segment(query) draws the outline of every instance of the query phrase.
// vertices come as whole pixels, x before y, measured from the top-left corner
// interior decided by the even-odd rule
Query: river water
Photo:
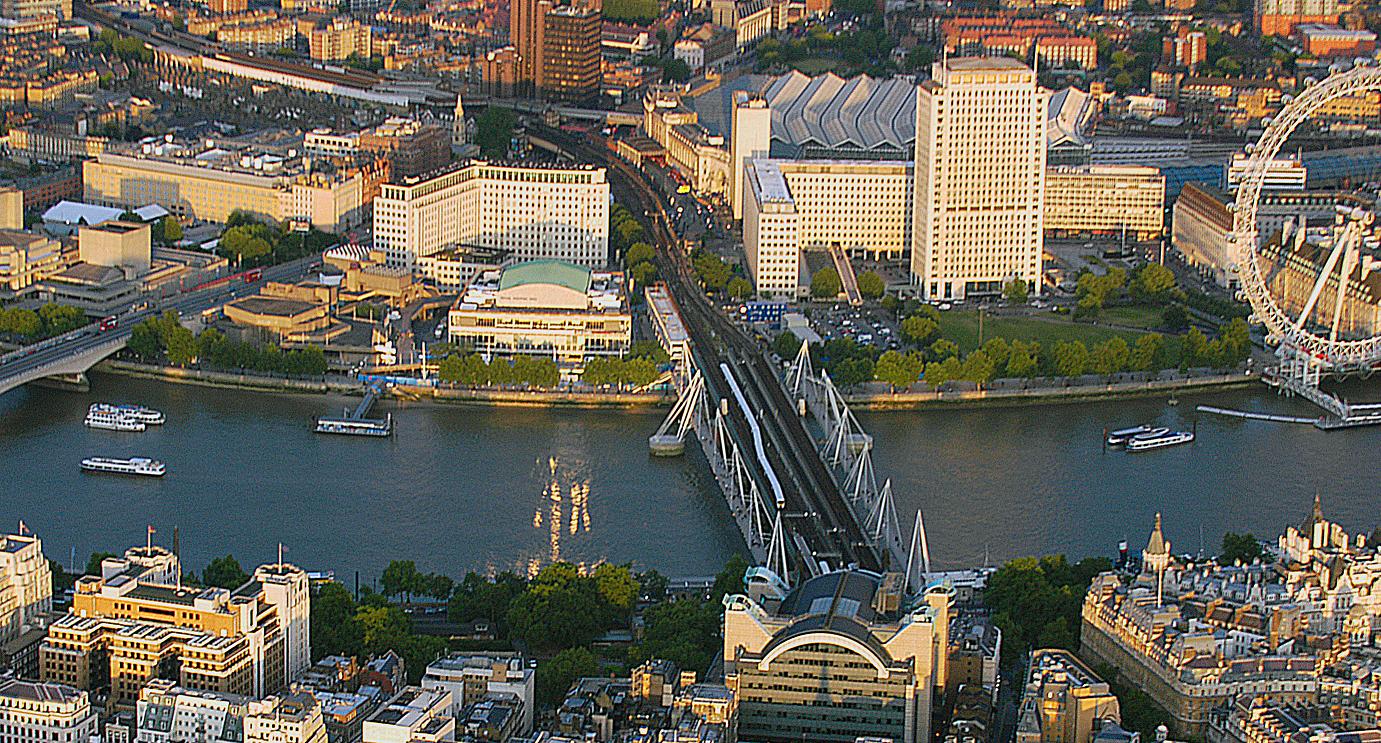
[[[192,570],[229,551],[248,564],[271,560],[281,540],[290,560],[309,568],[375,576],[390,559],[415,559],[421,568],[459,576],[467,570],[527,570],[551,560],[632,562],[674,576],[711,575],[742,543],[698,451],[679,459],[651,458],[646,443],[662,413],[381,403],[376,412],[394,414],[397,436],[384,440],[317,435],[310,431],[313,418],[357,402],[341,396],[279,395],[186,386],[96,374],[91,395],[27,388],[0,396],[0,519],[23,520],[43,538],[49,556],[60,561],[142,542],[150,522],[165,545],[179,526],[184,561]],[[1035,407],[862,413],[858,417],[876,439],[875,465],[880,477],[891,477],[901,518],[908,525],[919,507],[924,513],[935,567],[962,567],[1031,553],[1111,554],[1124,536],[1139,550],[1157,510],[1177,551],[1215,548],[1224,529],[1272,536],[1305,516],[1317,490],[1328,514],[1356,531],[1381,523],[1381,428],[1324,433],[1312,427],[1197,415],[1199,440],[1191,446],[1135,455],[1101,449],[1102,429],[1153,420],[1189,427],[1197,403],[1316,416],[1307,403],[1282,399],[1263,389],[1182,396],[1175,407],[1163,397]],[[92,431],[80,424],[87,405],[98,400],[144,404],[165,411],[169,423],[141,434]],[[81,474],[77,460],[96,455],[150,455],[168,463],[169,475],[159,480]]]

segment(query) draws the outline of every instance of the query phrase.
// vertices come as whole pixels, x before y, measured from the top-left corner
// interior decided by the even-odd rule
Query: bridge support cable
[[[868,537],[879,550],[889,554],[900,555],[902,548],[901,531],[892,494],[891,482],[889,478],[869,505],[868,517],[864,522]]]
[[[686,434],[698,426],[705,407],[705,385],[702,375],[693,373],[667,417],[657,431],[648,439],[652,454],[660,456],[676,456],[684,453]]]
[[[931,571],[930,557],[922,513],[919,509],[916,514],[911,542],[907,557],[905,577],[907,592],[918,592],[924,589]]]

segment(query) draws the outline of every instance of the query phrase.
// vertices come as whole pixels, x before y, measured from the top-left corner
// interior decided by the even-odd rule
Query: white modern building
[[[745,93],[737,93],[732,104],[731,117],[731,136],[729,158],[730,179],[728,184],[734,220],[742,219],[744,206],[744,161],[751,158],[768,156],[771,140],[772,112],[767,100]]]
[[[1045,233],[1058,236],[1105,235],[1125,235],[1128,240],[1148,240],[1160,237],[1164,230],[1165,202],[1165,177],[1157,167],[1126,165],[1119,166],[1091,165],[1087,166],[1057,166],[1046,169],[1043,219]]]
[[[745,164],[744,240],[751,275],[758,290],[776,294],[796,291],[788,282],[801,279],[799,260],[791,255],[810,248],[840,248],[858,257],[901,259],[911,240],[911,214],[913,164],[905,161],[870,161],[749,159]]]
[[[961,299],[971,294],[996,294],[1010,279],[1021,278],[1039,294],[1041,283],[1046,146],[1046,113],[1048,93],[1039,87],[1034,70],[1012,58],[949,58],[933,65],[932,78],[919,87],[916,115],[914,234],[911,262],[912,280],[928,299]]]
[[[445,741],[454,740],[456,722],[451,714],[452,696],[450,692],[441,688],[426,689],[414,686],[407,686],[365,720],[362,727],[362,743],[412,743],[416,741]]]
[[[327,743],[326,728],[319,704],[310,694],[295,693],[258,700],[240,695],[187,689],[165,679],[153,679],[141,690],[136,708],[134,736],[135,743],[177,743],[183,741],[242,741],[246,743]]]
[[[1262,183],[1262,191],[1290,191],[1301,192],[1306,189],[1308,170],[1298,156],[1275,157],[1267,164]],[[1245,154],[1239,153],[1233,155],[1229,163],[1225,164],[1225,183],[1229,192],[1235,192],[1246,173],[1250,157]]]
[[[11,680],[0,683],[0,743],[28,743],[39,741],[82,743],[98,735],[97,718],[86,693],[64,685]]]
[[[374,200],[374,237],[376,246],[386,252],[388,265],[416,271],[419,259],[452,248],[471,246],[507,251],[514,260],[554,259],[596,269],[608,263],[609,186],[604,169],[587,166],[543,167],[519,167],[475,161],[456,165],[442,171],[383,185],[379,196]]]
[[[449,339],[486,356],[512,357],[526,355],[553,359],[563,364],[566,372],[579,372],[587,356],[622,356],[630,347],[632,322],[621,272],[598,272],[570,263],[547,260],[523,262],[500,270],[483,272],[474,280],[448,314]]]
[[[455,655],[440,659],[427,666],[420,685],[426,688],[438,688],[446,690],[452,697],[451,714],[458,719],[466,708],[480,701],[488,694],[512,694],[520,701],[522,721],[519,728],[521,735],[532,730],[535,701],[535,669],[527,666],[520,655],[511,654],[493,654]]]
[[[800,246],[800,216],[778,162],[770,160],[750,160],[746,165],[743,177],[748,195],[744,200],[743,231],[747,265],[756,291],[763,296],[795,298],[802,283],[802,256]]]
[[[32,534],[0,536],[0,642],[6,642],[19,636],[26,626],[32,626],[39,617],[52,610],[52,573],[47,559],[43,554],[41,540]]]

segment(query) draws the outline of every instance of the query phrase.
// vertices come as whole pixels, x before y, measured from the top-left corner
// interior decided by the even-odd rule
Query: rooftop
[[[535,260],[517,264],[502,271],[499,284],[500,291],[527,284],[552,284],[562,286],[581,293],[587,292],[591,284],[591,271],[586,268],[554,260]]]

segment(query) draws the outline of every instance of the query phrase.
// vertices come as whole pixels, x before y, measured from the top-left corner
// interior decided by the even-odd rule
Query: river
[[[392,559],[415,559],[421,569],[459,576],[468,570],[527,570],[552,560],[630,562],[674,576],[710,575],[742,544],[699,452],[667,460],[648,456],[646,438],[659,424],[662,412],[517,408],[382,402],[376,412],[394,414],[397,435],[386,440],[325,436],[310,431],[312,418],[356,402],[344,396],[284,395],[205,388],[94,374],[91,395],[26,387],[0,397],[0,517],[25,521],[44,541],[48,555],[61,561],[143,542],[148,523],[164,545],[177,525],[186,566],[199,570],[211,557],[233,552],[246,565],[271,560],[281,540],[291,561],[346,578],[359,569],[367,581]],[[1323,432],[1309,426],[1229,419],[1193,412],[1196,403],[1315,416],[1312,406],[1259,389],[1183,395],[1174,407],[1165,396],[1046,406],[859,413],[860,422],[876,437],[875,466],[880,478],[890,477],[907,532],[917,507],[924,511],[934,566],[956,568],[1032,553],[1111,554],[1124,536],[1139,550],[1158,510],[1176,551],[1213,550],[1226,529],[1273,536],[1305,516],[1317,490],[1327,513],[1354,531],[1369,530],[1380,521],[1381,429]],[[1136,455],[1101,449],[1102,429],[1154,420],[1188,428],[1197,416],[1198,439],[1193,445]],[[80,424],[87,405],[98,400],[144,404],[165,411],[169,423],[141,434],[92,431]],[[82,474],[77,460],[94,454],[155,456],[169,465],[162,481]]]

